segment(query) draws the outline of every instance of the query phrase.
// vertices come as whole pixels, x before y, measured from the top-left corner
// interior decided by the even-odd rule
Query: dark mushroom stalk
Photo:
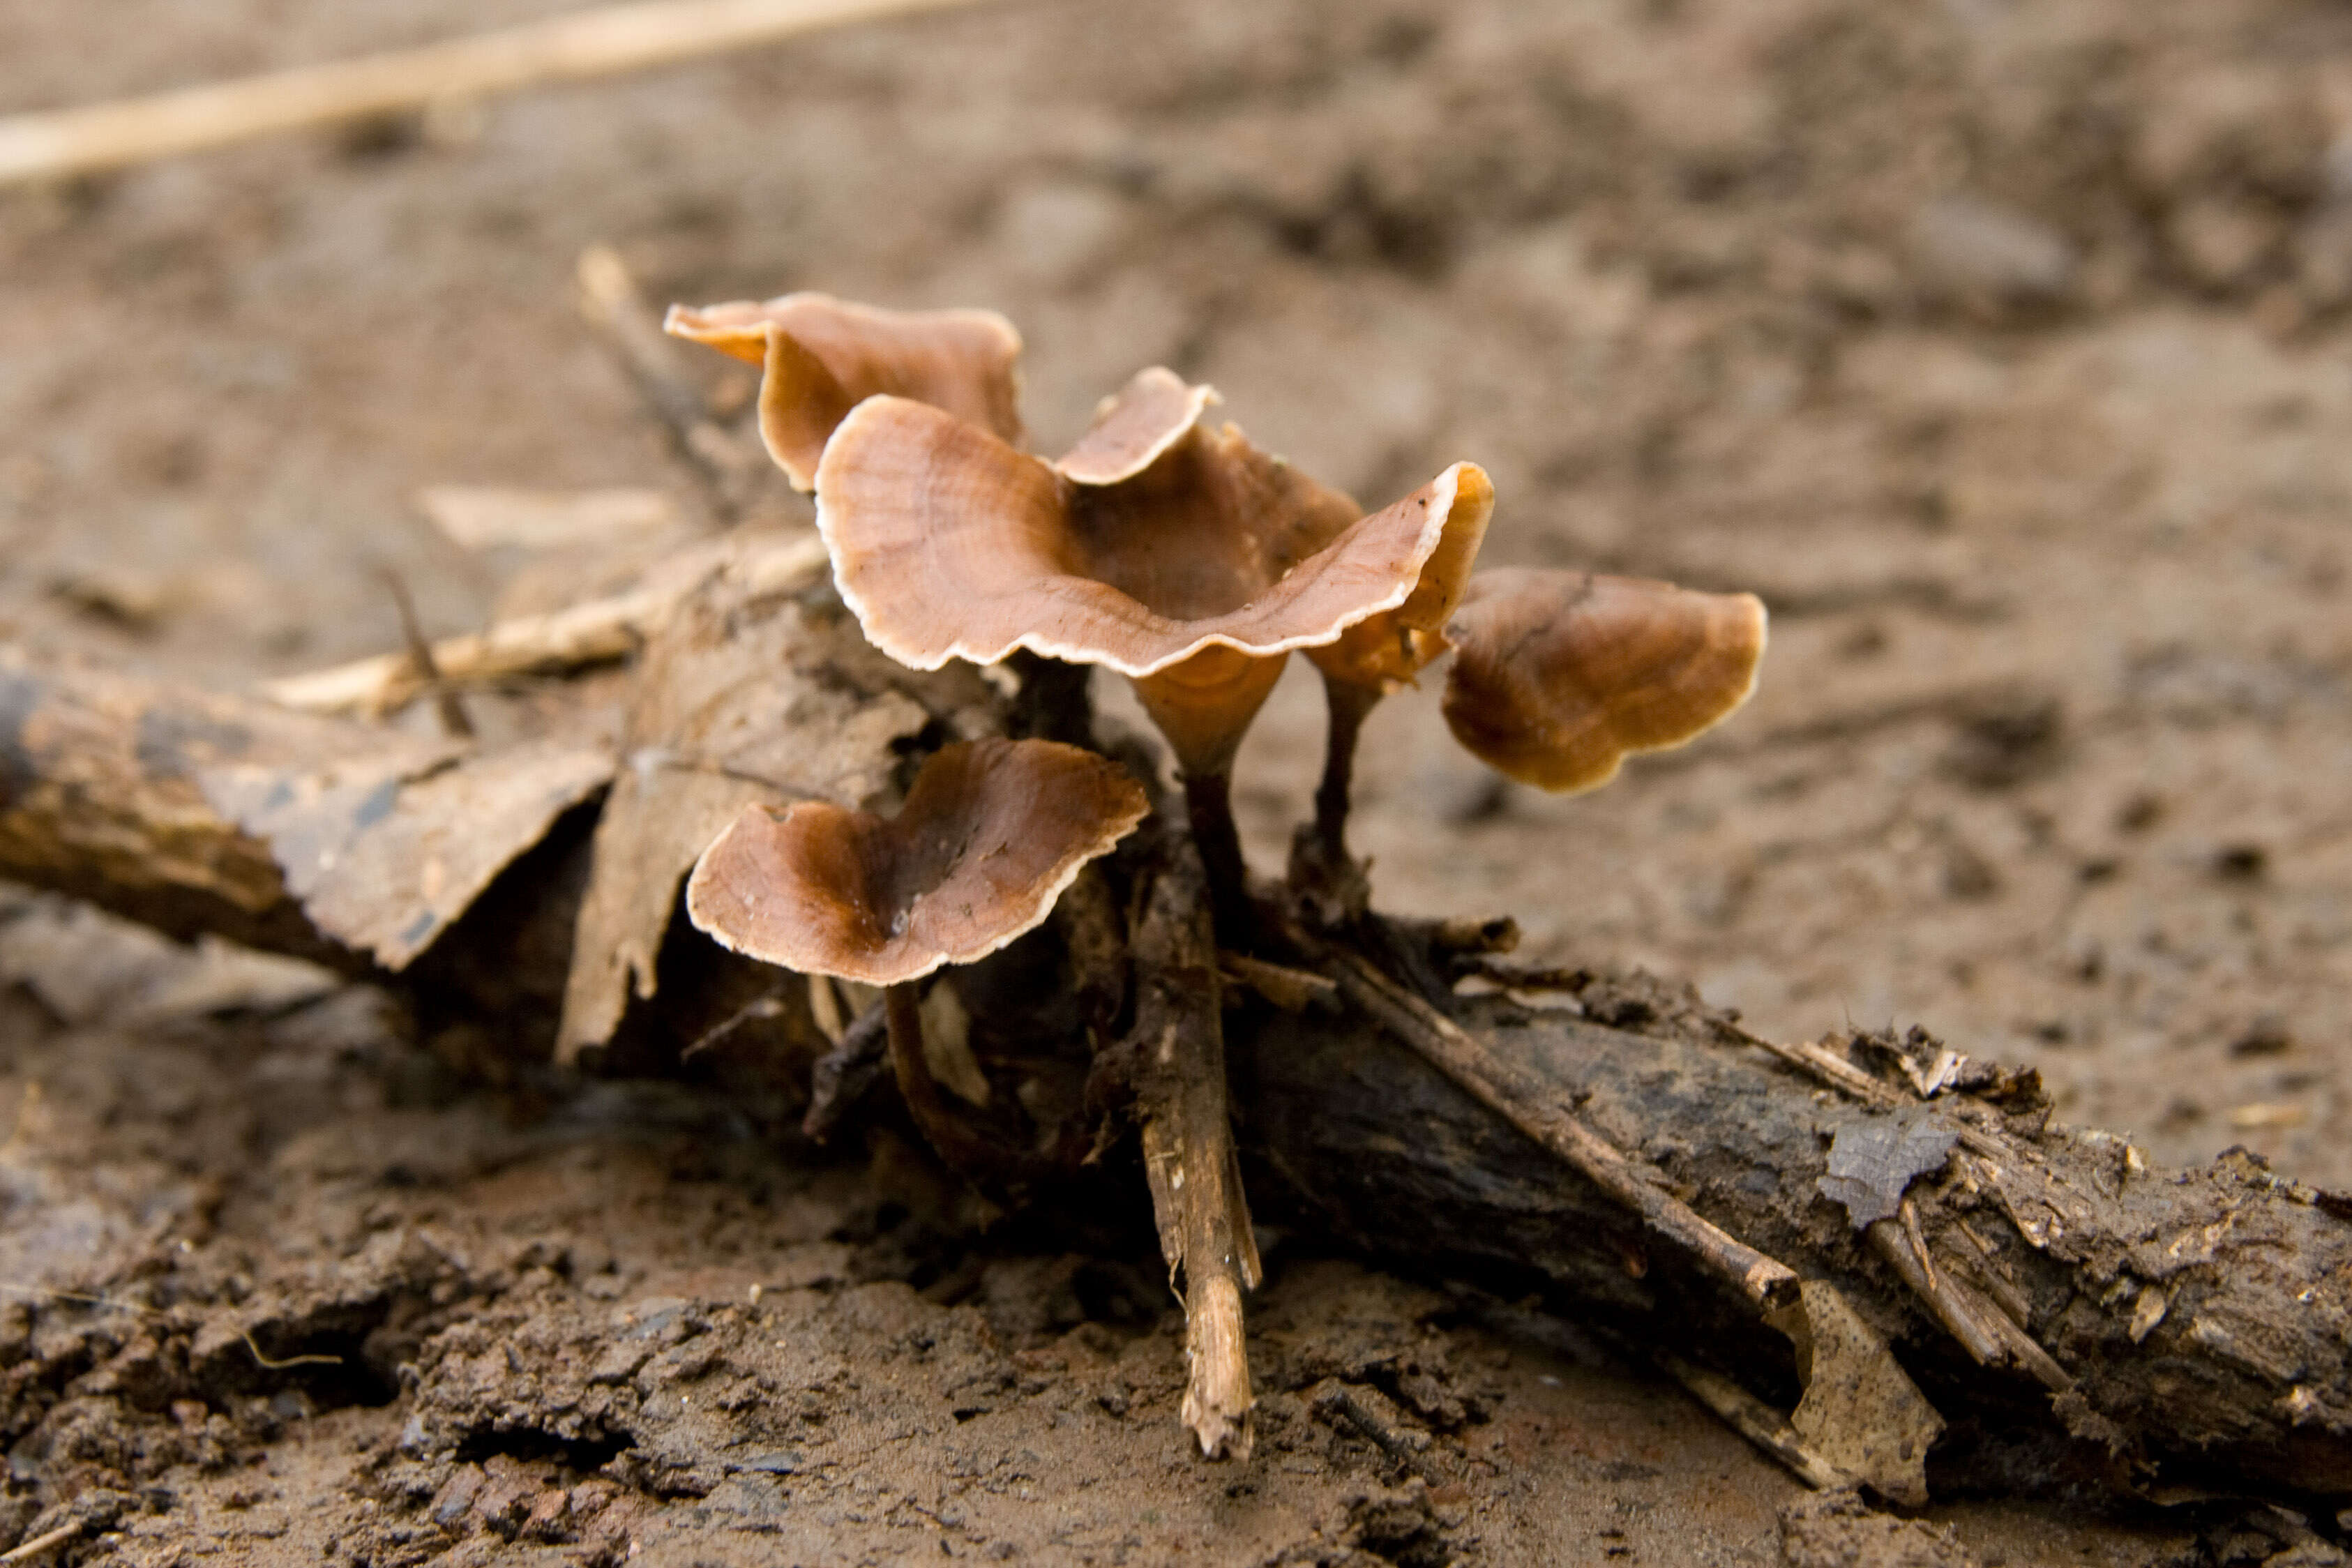
[[[1149,814],[1148,796],[1118,764],[1083,749],[1045,742],[992,739],[949,745],[926,761],[899,812],[889,819],[819,802],[745,811],[702,855],[688,885],[688,908],[694,923],[726,948],[807,974],[827,974],[883,987],[890,1060],[909,1113],[949,1162],[972,1176],[993,1175],[1001,1163],[946,1105],[926,1063],[918,982],[944,966],[974,962],[1038,926],[1087,862],[1108,852]]]
[[[1364,722],[1383,696],[1414,681],[1420,671],[1447,647],[1442,630],[1459,601],[1492,515],[1495,493],[1487,475],[1475,465],[1461,465],[1439,483],[1443,521],[1440,539],[1404,602],[1347,628],[1338,639],[1307,651],[1324,679],[1328,721],[1325,766],[1316,793],[1314,822],[1297,847],[1309,858],[1331,868],[1351,865],[1345,837],[1351,796],[1354,758]]]
[[[1102,407],[1087,435],[1057,464],[1025,456],[979,426],[908,400],[881,395],[860,405],[835,430],[817,472],[818,516],[843,596],[877,647],[915,668],[934,668],[955,658],[992,664],[1017,648],[1125,673],[1176,756],[1224,939],[1245,944],[1250,926],[1244,866],[1230,808],[1231,762],[1291,650],[1330,643],[1360,621],[1406,603],[1444,540],[1445,521],[1472,466],[1460,464],[1418,492],[1372,515],[1251,444],[1232,425],[1212,431],[1198,422],[1213,394],[1158,368],[1142,372]]]
[[[1346,843],[1346,826],[1352,802],[1353,764],[1363,725],[1385,693],[1381,689],[1334,679],[1327,674],[1324,679],[1327,710],[1327,741],[1325,760],[1313,799],[1314,816],[1310,826],[1315,851],[1329,862],[1350,858]]]
[[[1473,753],[1511,778],[1556,793],[1579,793],[1610,783],[1627,754],[1680,746],[1729,716],[1752,694],[1767,641],[1768,613],[1753,594],[1710,595],[1652,580],[1557,570],[1505,569],[1473,577],[1444,632],[1456,649],[1444,697],[1444,712],[1454,735]]]

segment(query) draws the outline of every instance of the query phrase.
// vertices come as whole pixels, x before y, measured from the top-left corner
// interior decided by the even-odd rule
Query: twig
[[[1187,1323],[1188,1384],[1181,1415],[1207,1458],[1247,1458],[1254,1438],[1250,1413],[1255,1403],[1244,1342],[1242,1294],[1260,1282],[1262,1268],[1241,1186],[1227,1100],[1216,952],[1205,877],[1189,845],[1178,845],[1152,885],[1133,946],[1141,989],[1131,1042],[1139,1063],[1138,1096],[1145,1163],[1161,1247],[1173,1279],[1181,1275]]]
[[[1799,1279],[1791,1269],[1731,1237],[1664,1191],[1655,1172],[1609,1144],[1473,1035],[1348,951],[1318,943],[1292,923],[1286,933],[1306,951],[1322,958],[1346,994],[1461,1088],[1636,1213],[1651,1228],[1678,1243],[1759,1308],[1779,1307],[1792,1299]]]
[[[1817,1044],[1777,1042],[1730,1026],[1719,1026],[1727,1037],[1762,1049],[1826,1084],[1868,1104],[1889,1108],[1909,1102],[1905,1095]]]
[[[708,1029],[681,1049],[679,1056],[681,1062],[689,1060],[721,1045],[740,1030],[752,1024],[770,1020],[783,1015],[786,1010],[781,984],[754,997],[724,1019]]]
[[[1312,1004],[1336,1001],[1339,992],[1338,984],[1324,975],[1267,962],[1233,952],[1220,952],[1219,960],[1224,977],[1234,985],[1244,986],[1286,1012],[1299,1012]]]
[[[1920,1103],[1920,1099],[1883,1082],[1818,1043],[1778,1043],[1717,1019],[1711,1025],[1727,1042],[1757,1047],[1864,1104],[1887,1109]],[[2034,1163],[2032,1152],[1981,1124],[1987,1110],[1979,1102],[1963,1100],[1956,1103],[1954,1118],[1961,1145],[1975,1154],[2012,1163]],[[1975,1117],[1958,1113],[1961,1106]],[[1999,1182],[1990,1183],[1998,1194]]]
[[[2004,1353],[2005,1342],[1944,1279],[1931,1273],[1923,1254],[1915,1251],[1900,1223],[1892,1218],[1876,1220],[1864,1232],[1874,1250],[1891,1266],[1947,1330],[1979,1365],[1998,1364],[2011,1359]]]
[[[1478,977],[1506,990],[1576,994],[1590,986],[1595,977],[1589,969],[1566,966],[1530,966],[1505,963],[1483,959],[1471,963],[1463,972],[1465,977]]]
[[[660,317],[648,306],[622,258],[611,247],[597,243],[583,251],[576,264],[583,315],[604,336],[643,398],[667,427],[677,452],[693,467],[719,513],[730,517],[740,510],[740,489],[745,479],[760,470],[761,455],[746,448],[710,417],[702,393],[677,366],[677,343],[663,333]]]
[[[1953,1227],[1966,1239],[1977,1256],[1969,1268],[1979,1287],[1995,1302],[2002,1312],[2021,1329],[2029,1328],[2031,1307],[2013,1282],[2006,1278],[1991,1248],[1965,1220],[1955,1220]]]
[[[0,118],[0,184],[80,175],[296,129],[380,116],[551,82],[576,80],[656,66],[853,22],[945,8],[969,0],[667,0],[598,8],[457,40],[117,101]]]
[[[268,1370],[281,1370],[304,1365],[341,1365],[343,1360],[341,1356],[323,1353],[299,1353],[283,1358],[272,1358],[262,1352],[249,1329],[242,1331],[241,1337],[259,1366]]]
[[[635,590],[544,615],[521,617],[494,625],[483,632],[441,639],[430,650],[445,683],[480,685],[521,675],[580,668],[626,657],[674,605],[718,569],[734,569],[755,593],[783,592],[816,578],[828,563],[823,542],[811,532],[751,540],[730,536],[680,553],[656,581]],[[387,713],[414,700],[423,688],[409,653],[375,657],[265,683],[264,695],[285,706],[321,712]]]
[[[681,520],[678,507],[669,494],[658,489],[623,487],[569,490],[442,485],[419,489],[415,499],[419,509],[442,534],[467,552],[511,546],[532,551],[563,551],[607,546],[653,538],[677,529]]]
[[[1333,1425],[1344,1423],[1398,1463],[1418,1470],[1423,1469],[1422,1458],[1431,1446],[1430,1434],[1404,1423],[1401,1413],[1380,1391],[1330,1377],[1307,1391],[1305,1397],[1309,1408]]]
[[[814,1063],[812,1072],[812,1099],[802,1122],[802,1132],[814,1141],[824,1142],[881,1074],[887,1059],[886,1010],[878,1004],[868,1008],[847,1027],[835,1046]]]
[[[152,1317],[164,1315],[160,1310],[103,1295],[47,1288],[0,1283],[0,1293],[38,1300],[99,1307]]]
[[[435,697],[440,727],[446,737],[471,738],[477,733],[458,693],[446,683],[428,639],[425,636],[414,602],[401,575],[387,564],[378,570],[395,605],[408,658],[414,667],[415,676]]]
[[[1733,1429],[1805,1483],[1817,1489],[1830,1489],[1852,1484],[1851,1479],[1807,1445],[1784,1415],[1729,1380],[1687,1362],[1671,1352],[1660,1351],[1653,1356],[1656,1364]]]
[[[1966,1279],[1953,1279],[1950,1287],[1969,1304],[1978,1320],[1990,1325],[2010,1352],[2011,1360],[2053,1393],[2064,1393],[2076,1387],[2076,1380],[2025,1328],[2010,1318]]]
[[[77,1520],[59,1526],[22,1543],[0,1555],[0,1565],[27,1561],[52,1547],[64,1543],[80,1533],[85,1527],[83,1521]]]
[[[1916,1205],[1906,1195],[1901,1199],[1898,1213],[1907,1239],[1920,1263],[1926,1278],[1931,1289],[1940,1289],[1940,1283],[1932,1255],[1917,1215]]]

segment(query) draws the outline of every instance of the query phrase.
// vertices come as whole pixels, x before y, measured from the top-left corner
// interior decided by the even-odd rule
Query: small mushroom
[[[884,987],[890,1055],[908,1110],[946,1156],[969,1169],[976,1162],[975,1141],[960,1129],[925,1067],[916,981],[943,966],[975,962],[1040,925],[1087,862],[1108,852],[1148,815],[1149,801],[1141,786],[1114,762],[1079,748],[1043,741],[991,739],[949,744],[925,762],[897,816],[887,818],[821,802],[801,802],[783,811],[751,806],[704,851],[688,881],[687,908],[696,926],[732,951],[790,969]]]
[[[839,426],[819,468],[817,524],[829,547],[840,592],[877,648],[914,668],[936,668],[953,658],[993,664],[1017,648],[1076,663],[1100,664],[1125,673],[1176,754],[1223,930],[1246,922],[1243,867],[1227,795],[1232,758],[1291,650],[1329,643],[1361,620],[1405,604],[1443,541],[1459,493],[1484,493],[1485,475],[1466,463],[1372,515],[1253,445],[1232,425],[1212,431],[1196,421],[1213,395],[1157,368],[1142,373],[1100,410],[1091,430],[1059,465],[1026,456],[975,425],[901,397],[870,398]]]
[[[762,302],[740,301],[699,308],[671,306],[665,330],[763,368],[758,418],[764,444],[797,489],[811,490],[825,442],[844,417],[869,395],[892,394],[933,405],[1016,442],[1023,437],[1017,402],[1020,337],[1008,321],[994,312],[972,310],[903,312],[844,301],[821,293],[798,292]]]
[[[1354,755],[1363,722],[1382,696],[1413,681],[1422,669],[1448,647],[1442,630],[1458,605],[1492,514],[1495,492],[1484,471],[1471,467],[1456,488],[1437,548],[1423,565],[1413,590],[1402,605],[1357,623],[1335,641],[1307,652],[1324,679],[1328,720],[1326,764],[1315,798],[1315,818],[1311,833],[1300,841],[1329,870],[1349,865],[1345,845]]]
[[[1766,607],[1755,595],[1706,594],[1652,580],[1559,570],[1502,569],[1473,577],[1444,632],[1458,652],[1448,676],[1443,707],[1453,733],[1474,754],[1513,779],[1562,794],[1595,788],[1613,779],[1625,754],[1680,746],[1729,715],[1753,692],[1767,637]]]

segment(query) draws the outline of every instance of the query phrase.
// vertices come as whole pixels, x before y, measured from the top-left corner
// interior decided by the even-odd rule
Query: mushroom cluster
[[[670,312],[667,330],[763,367],[758,420],[769,450],[799,489],[811,489],[839,595],[875,647],[904,665],[1101,666],[1126,677],[1175,758],[1196,847],[1220,946],[1243,952],[1269,945],[1230,809],[1230,773],[1243,738],[1294,651],[1309,658],[1324,679],[1330,721],[1324,776],[1292,862],[1292,884],[1360,890],[1314,910],[1327,930],[1369,916],[1345,833],[1356,739],[1372,707],[1451,649],[1443,712],[1462,744],[1507,775],[1550,791],[1583,791],[1609,781],[1627,753],[1681,744],[1724,718],[1749,695],[1765,643],[1765,609],[1753,595],[1699,594],[1648,580],[1537,570],[1471,572],[1494,509],[1493,485],[1475,463],[1455,463],[1412,493],[1372,512],[1204,416],[1218,395],[1162,367],[1145,368],[1103,402],[1077,444],[1053,460],[1024,451],[1017,391],[1018,333],[988,311],[888,311],[806,293]],[[707,850],[689,884],[692,920],[725,945],[790,968],[887,986],[890,1057],[909,1110],[946,1153],[957,1138],[952,1114],[926,1076],[912,984],[936,966],[977,959],[1039,923],[1086,862],[1107,853],[1148,816],[1144,790],[1106,757],[1055,741],[1025,739],[951,745],[928,762],[891,821],[814,804],[748,814]]]

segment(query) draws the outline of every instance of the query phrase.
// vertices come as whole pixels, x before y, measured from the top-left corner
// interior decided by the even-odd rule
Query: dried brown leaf
[[[562,1060],[611,1041],[633,999],[651,998],[657,987],[656,962],[688,874],[700,852],[748,806],[817,798],[856,808],[882,802],[893,792],[904,746],[939,719],[959,735],[989,732],[997,699],[969,668],[920,676],[889,663],[863,640],[853,619],[830,602],[811,605],[722,581],[687,600],[649,641],[625,728],[622,766],[597,827],[589,889],[581,908],[557,1049]]]

